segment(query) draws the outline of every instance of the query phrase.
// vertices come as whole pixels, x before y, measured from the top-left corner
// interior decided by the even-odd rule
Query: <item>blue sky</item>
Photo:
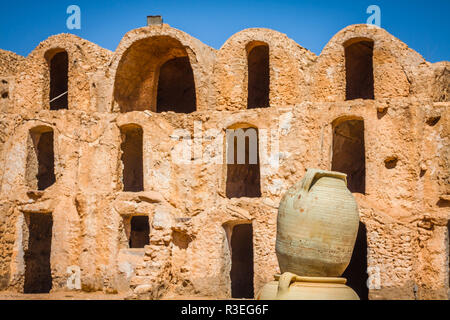
[[[35,1],[16,0],[3,3],[0,12],[0,48],[13,51],[26,56],[42,41],[54,34],[63,33],[72,33],[114,51],[124,34],[131,29],[146,26],[146,15],[163,15],[164,22],[184,31],[217,49],[232,35],[241,30],[252,27],[264,27],[273,29],[286,34],[302,46],[318,54],[334,34],[347,25],[366,22],[368,15],[365,9],[370,5],[375,4],[381,8],[381,26],[424,56],[430,62],[450,60],[450,20],[448,16],[450,9],[450,0],[368,0],[342,0],[338,1],[324,0],[248,0],[193,1],[157,0],[130,0],[126,1],[102,0],[47,0]],[[77,4],[81,9],[82,30],[67,30],[66,25],[67,15],[66,10],[70,4]]]

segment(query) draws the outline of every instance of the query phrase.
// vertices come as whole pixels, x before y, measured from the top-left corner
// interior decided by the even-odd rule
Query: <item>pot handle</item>
[[[281,300],[283,300],[283,296],[287,294],[289,291],[290,284],[295,281],[296,275],[287,271],[280,276],[278,284],[278,289],[276,297],[276,299]]]
[[[310,188],[314,181],[322,177],[331,177],[343,180],[347,187],[347,175],[343,173],[339,172],[332,171],[328,171],[317,169],[308,169],[303,181],[302,188],[305,192],[309,192]]]

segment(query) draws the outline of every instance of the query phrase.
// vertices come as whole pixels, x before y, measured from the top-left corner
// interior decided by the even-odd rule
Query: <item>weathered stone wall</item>
[[[15,86],[0,115],[0,289],[23,291],[25,270],[24,255],[28,235],[26,214],[53,214],[53,230],[51,256],[52,290],[67,290],[68,268],[81,268],[81,290],[113,292],[130,291],[134,297],[207,296],[222,298],[231,297],[230,270],[230,241],[232,225],[252,222],[253,232],[255,293],[279,271],[275,251],[276,220],[278,204],[284,192],[303,177],[307,168],[331,169],[334,124],[351,118],[364,120],[365,159],[366,163],[365,194],[355,194],[367,232],[369,275],[381,286],[370,289],[370,298],[447,299],[449,285],[447,224],[450,214],[450,119],[448,93],[449,62],[431,64],[385,31],[361,25],[350,26],[336,34],[318,58],[282,34],[266,29],[247,29],[233,36],[218,51],[180,31],[164,25],[137,29],[127,33],[114,53],[71,35],[57,35],[43,42],[26,59],[7,52],[0,56],[0,79],[7,77]],[[259,128],[261,197],[227,199],[226,194],[227,169],[223,145],[226,129],[237,125]],[[155,111],[155,96],[159,67],[168,59],[186,55],[192,67],[196,89],[197,111],[190,114]],[[355,37],[374,40],[374,100],[345,100],[345,73],[344,44]],[[53,130],[55,183],[45,190],[34,190],[27,181],[27,168],[33,148],[28,131],[43,126]],[[269,45],[270,71],[270,107],[247,110],[248,49],[256,43]],[[123,192],[122,128],[129,125],[140,126],[143,132],[143,192]],[[48,55],[56,50],[66,50],[69,56],[69,110],[49,111]],[[150,244],[143,249],[130,249],[128,244],[130,216],[149,215]],[[179,154],[191,146],[193,152],[182,162]],[[279,167],[274,166],[279,157]]]
[[[54,54],[65,50],[68,55],[68,94],[69,110],[92,112],[97,111],[96,107],[105,99],[103,91],[105,68],[111,57],[111,52],[96,45],[71,34],[59,34],[51,37],[39,44],[20,65],[16,73],[16,93],[14,97],[14,104],[10,107],[9,112],[22,114],[26,113],[33,114],[42,110],[49,109],[50,76],[49,63]]]

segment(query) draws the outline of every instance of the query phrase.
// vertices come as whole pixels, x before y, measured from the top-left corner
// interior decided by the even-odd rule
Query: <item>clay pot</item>
[[[277,228],[276,251],[280,268],[282,273],[289,272],[302,276],[317,277],[340,277],[350,262],[359,226],[359,215],[356,201],[351,193],[347,188],[346,175],[342,173],[313,169],[309,169],[303,179],[287,191],[279,206]]]
[[[257,300],[359,300],[358,295],[349,287],[345,285],[347,279],[341,278],[304,277],[298,276],[288,272],[280,276],[276,274],[275,280],[266,284],[256,297]]]

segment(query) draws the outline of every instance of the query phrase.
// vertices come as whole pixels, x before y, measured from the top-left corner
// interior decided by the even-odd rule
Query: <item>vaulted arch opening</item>
[[[27,152],[26,175],[26,180],[29,187],[35,190],[45,190],[56,182],[56,179],[54,169],[54,134],[52,128],[45,126],[39,126],[30,130],[28,139]]]
[[[68,109],[68,68],[69,70],[68,61],[68,53],[64,50],[52,50],[46,54],[48,62],[50,74],[49,95],[50,110]]]
[[[373,63],[373,52],[374,44],[373,40],[367,39],[351,39],[344,44],[345,52],[346,85],[346,100],[361,99],[374,99],[374,86]]]
[[[354,248],[351,260],[347,268],[343,274],[342,277],[347,279],[347,285],[353,289],[357,293],[361,300],[368,300],[369,296],[369,291],[367,283],[368,278],[367,267],[368,269],[367,258],[367,232],[366,227],[364,223],[360,222],[357,237]]]
[[[270,70],[269,47],[266,43],[260,42],[252,42],[247,46],[248,60],[248,96],[247,107],[248,109],[257,108],[264,108],[270,106]]]
[[[168,36],[156,36],[135,41],[124,53],[119,63],[116,73],[114,89],[114,99],[121,112],[141,111],[148,110],[158,112],[171,111],[181,113],[189,113],[195,111],[197,101],[195,79],[189,56],[185,46],[180,41]]]
[[[244,124],[238,124],[227,129],[226,142],[227,147],[226,154],[227,167],[226,184],[226,194],[227,198],[256,197],[261,197],[260,173],[259,150],[259,144],[258,129],[254,127]]]
[[[133,124],[123,126],[120,128],[122,140],[121,148],[122,154],[121,158],[123,171],[122,172],[123,191],[130,192],[139,192],[144,190],[143,173],[143,129],[139,125]]]
[[[365,194],[365,179],[366,175],[365,156],[364,125],[364,121],[357,119],[349,119],[351,120],[339,121],[335,121],[333,128],[333,145],[332,166],[332,170],[347,174],[348,189],[352,192]]]

